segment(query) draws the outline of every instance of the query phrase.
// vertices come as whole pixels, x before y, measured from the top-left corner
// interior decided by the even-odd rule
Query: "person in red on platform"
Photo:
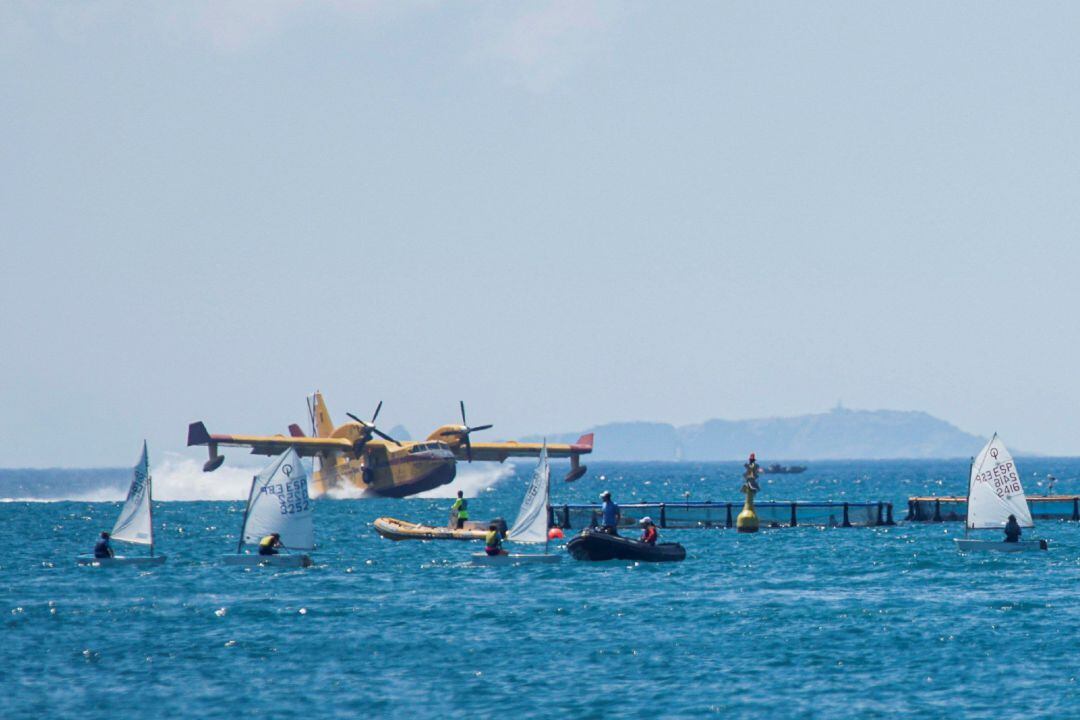
[[[640,524],[643,526],[643,530],[640,542],[651,545],[655,545],[658,539],[658,530],[650,517],[645,517],[640,520]]]

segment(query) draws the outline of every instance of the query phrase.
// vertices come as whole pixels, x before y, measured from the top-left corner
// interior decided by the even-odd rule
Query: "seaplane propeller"
[[[400,446],[400,443],[393,438],[376,427],[375,422],[383,404],[380,400],[370,421],[366,421],[349,412],[346,413],[347,416],[362,426],[365,432],[363,436],[354,443],[354,452],[358,454],[362,451],[363,447],[370,439],[373,434],[396,445]]]
[[[493,424],[488,424],[472,427],[469,426],[466,419],[465,407],[463,401],[459,401],[462,419],[463,428],[450,431],[462,437],[466,450],[467,461],[472,462],[472,451],[470,437],[470,433],[492,428]]]

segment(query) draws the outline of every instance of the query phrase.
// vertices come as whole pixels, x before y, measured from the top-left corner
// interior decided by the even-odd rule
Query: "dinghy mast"
[[[966,539],[968,535],[968,529],[971,524],[971,477],[975,472],[975,456],[971,456],[971,461],[968,465],[968,510],[963,515],[963,535]]]
[[[147,478],[147,495],[148,511],[150,523],[150,556],[153,557],[155,553],[153,513],[152,494],[152,476],[148,471]],[[144,448],[146,443],[144,439]]]
[[[258,476],[253,476],[253,477],[247,501],[245,505],[244,516],[242,521],[241,530],[238,541],[237,555],[243,552],[244,539],[246,532],[246,525],[253,495]]]

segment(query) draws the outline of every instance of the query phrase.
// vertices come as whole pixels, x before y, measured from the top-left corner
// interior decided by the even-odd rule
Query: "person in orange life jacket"
[[[640,520],[640,524],[643,526],[643,531],[640,540],[640,542],[651,545],[655,545],[658,539],[658,532],[656,527],[651,518],[647,516]]]
[[[485,535],[485,553],[490,556],[508,554],[501,546],[502,540],[502,536],[496,524],[489,525],[488,531]]]

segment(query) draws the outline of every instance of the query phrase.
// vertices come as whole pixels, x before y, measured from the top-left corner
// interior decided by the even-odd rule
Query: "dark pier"
[[[892,502],[879,501],[864,502],[808,501],[761,501],[754,504],[761,526],[768,528],[807,526],[830,527],[859,527],[894,525]],[[620,504],[623,525],[635,525],[642,517],[649,516],[661,528],[687,529],[692,528],[731,528],[743,505],[742,500],[730,502],[647,502]],[[600,512],[599,505],[564,504],[549,506],[549,524],[564,529],[582,529],[598,524]]]
[[[916,522],[931,522],[962,521],[966,520],[967,510],[967,498],[963,496],[921,496],[908,498],[908,511],[906,520]],[[1080,495],[1029,496],[1027,500],[1033,519],[1059,519],[1080,521]]]

